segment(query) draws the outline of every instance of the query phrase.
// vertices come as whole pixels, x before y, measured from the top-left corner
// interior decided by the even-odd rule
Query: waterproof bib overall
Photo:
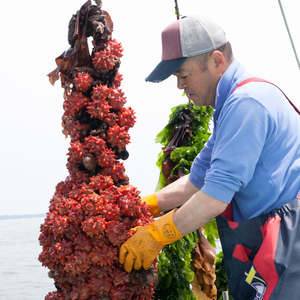
[[[223,215],[217,217],[217,221],[221,243],[225,261],[229,287],[229,292],[235,300],[282,300],[286,299],[291,300],[296,300],[300,298],[299,281],[300,283],[300,199],[296,199],[284,205],[279,209],[275,209],[264,215],[239,223],[230,221],[227,210]]]
[[[228,279],[229,291],[234,300],[285,300],[283,299],[293,300],[300,299],[300,286],[299,288],[300,278],[300,196],[284,205],[279,209],[274,209],[269,213],[241,222],[232,222],[232,208],[231,203],[227,208],[224,213],[216,218],[225,261]],[[249,78],[238,85],[237,88],[249,82],[257,81],[264,82],[268,82],[258,78]],[[291,101],[287,98],[296,111],[300,114],[299,110],[295,107]]]

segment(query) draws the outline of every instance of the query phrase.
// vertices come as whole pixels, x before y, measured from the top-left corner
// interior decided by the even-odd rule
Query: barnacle
[[[73,117],[83,110],[82,109],[86,107],[90,101],[90,99],[82,94],[82,92],[73,92],[72,94],[68,94],[65,101],[64,102],[63,106],[65,111],[65,115],[67,115],[71,117]]]
[[[129,137],[127,128],[125,126],[121,127],[118,125],[114,125],[114,126],[109,128],[107,132],[107,140],[111,147],[115,147],[121,150],[121,149],[125,148],[128,143],[129,143],[130,137]]]
[[[117,73],[113,81],[112,80],[112,85],[116,87],[116,88],[120,87],[121,83],[121,82],[123,78],[122,73],[121,75],[118,71]]]
[[[118,115],[118,122],[119,126],[124,127],[128,129],[131,127],[133,127],[135,123],[136,115],[135,117],[135,112],[130,108],[122,107],[122,108]]]
[[[117,56],[117,57],[121,57],[123,56],[122,51],[123,53],[123,48],[120,42],[119,44],[116,39],[113,39],[109,41],[109,45],[111,54]]]
[[[109,70],[113,68],[117,62],[117,57],[114,55],[108,50],[105,50],[105,49],[101,51],[95,53],[93,60],[93,64],[96,69],[99,70]]]
[[[121,180],[125,179],[125,169],[124,164],[118,161],[115,161],[115,162],[112,166],[105,168],[100,171],[101,174],[105,176],[110,176],[113,180],[116,184],[117,183]]]
[[[126,102],[126,97],[124,97],[124,93],[119,89],[110,88],[108,98],[110,104],[114,110],[118,110],[122,109],[124,105]]]
[[[87,110],[88,112],[92,117],[100,119],[100,120],[105,121],[105,119],[110,118],[111,113],[110,109],[112,108],[109,104],[105,99],[100,99],[93,97],[92,96],[92,100],[87,107]]]
[[[106,225],[106,223],[105,219],[100,216],[90,216],[92,217],[88,217],[83,223],[82,221],[82,229],[86,234],[87,236],[92,237],[95,235],[100,235],[104,233]]]
[[[121,222],[120,222],[117,220],[112,220],[107,223],[106,230],[105,232],[107,237],[112,244],[113,245],[119,247],[126,241],[128,237],[127,234],[128,229],[126,225]]]
[[[90,136],[85,139],[85,148],[89,153],[93,153],[97,162],[99,166],[105,168],[111,166],[115,161],[115,155],[113,150],[109,149],[106,145],[106,143],[102,138],[93,136]]]
[[[70,158],[69,157],[69,161],[71,161],[77,163],[82,163],[83,160],[86,154],[87,154],[86,151],[83,146],[81,142],[77,141],[73,143],[71,141],[68,154]]]
[[[113,181],[111,177],[109,176],[104,176],[100,174],[98,174],[96,175],[91,177],[89,185],[93,190],[98,191],[106,189],[111,186],[113,185]]]
[[[74,79],[74,83],[76,90],[82,92],[86,92],[91,88],[94,81],[94,79],[89,73],[83,72],[79,72],[75,78]]]
[[[126,97],[124,97],[124,94],[121,89],[118,89],[114,87],[110,87],[110,88],[106,85],[102,85],[100,84],[93,88],[93,99],[97,100],[105,100],[108,104],[114,110],[118,110],[122,109],[122,108],[126,102]]]

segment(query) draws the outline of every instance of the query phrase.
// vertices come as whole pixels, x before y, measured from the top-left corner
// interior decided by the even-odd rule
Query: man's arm
[[[192,196],[183,206],[174,213],[173,218],[174,223],[176,227],[183,236],[189,233],[194,231],[203,226],[212,219],[221,214],[227,208],[228,204],[210,196],[203,192],[200,190]]]
[[[199,191],[199,189],[193,185],[189,179],[189,175],[185,175],[171,184],[168,185],[164,188],[156,193],[157,200],[160,212],[165,212],[177,207],[181,206],[190,199],[193,195]]]
[[[136,233],[121,246],[119,254],[119,260],[127,272],[131,272],[132,268],[137,270],[143,267],[149,269],[151,264],[165,245],[172,243],[176,241],[185,235],[199,228],[224,211],[228,204],[214,198],[206,194],[200,190],[192,195],[192,196],[182,207],[177,210],[173,210],[159,218],[147,226],[135,228]],[[168,196],[162,193],[164,202],[160,202],[166,207],[172,203],[183,204],[176,195],[176,189],[183,197],[183,193],[177,189],[179,185],[174,185],[169,192],[177,199],[173,203]],[[188,179],[184,178],[181,182],[183,188],[190,184]]]

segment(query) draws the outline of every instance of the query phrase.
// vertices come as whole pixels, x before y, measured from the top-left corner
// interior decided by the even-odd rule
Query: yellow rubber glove
[[[150,213],[154,216],[152,217],[159,217],[161,215],[160,212],[157,199],[156,194],[150,194],[152,195],[145,196],[141,198],[142,203],[143,202],[146,202],[148,204]]]
[[[174,224],[173,220],[173,216],[175,209],[155,221],[147,226],[143,227],[139,227],[135,228],[136,233],[123,244],[120,249],[119,256],[119,260],[121,264],[124,264],[124,268],[127,272],[131,272],[132,268],[138,270],[143,267],[145,270],[149,269],[152,263],[165,245],[170,244],[178,240],[183,237]]]

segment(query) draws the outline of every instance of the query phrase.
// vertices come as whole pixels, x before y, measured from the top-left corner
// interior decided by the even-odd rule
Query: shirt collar
[[[227,100],[238,84],[240,82],[244,79],[248,77],[250,77],[250,75],[246,73],[245,68],[237,59],[234,59],[233,61],[228,68],[221,78],[217,86],[215,104],[213,107],[215,110],[213,115],[215,121],[217,120],[221,110],[226,100]]]

